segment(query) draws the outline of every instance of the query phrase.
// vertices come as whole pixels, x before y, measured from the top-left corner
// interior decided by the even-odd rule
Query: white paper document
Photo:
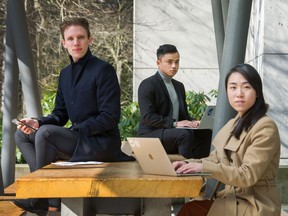
[[[77,162],[72,162],[64,161],[62,162],[58,162],[52,163],[53,165],[62,166],[68,166],[83,165],[90,165],[101,164],[104,162],[93,161]]]

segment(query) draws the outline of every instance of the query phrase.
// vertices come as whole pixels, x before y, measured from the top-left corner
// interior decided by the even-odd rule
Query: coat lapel
[[[239,138],[240,139],[238,139],[233,136],[231,136],[230,140],[229,140],[224,148],[226,150],[233,151],[231,152],[236,152],[239,148],[243,142],[248,133],[248,132],[243,130]]]
[[[158,70],[155,75],[157,81],[162,89],[166,96],[170,99],[170,97],[167,89],[164,82],[159,74]]]

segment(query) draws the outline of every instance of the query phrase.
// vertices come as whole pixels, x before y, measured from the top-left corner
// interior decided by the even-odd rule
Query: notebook
[[[158,138],[135,137],[130,137],[126,139],[130,145],[135,156],[140,166],[145,174],[163,175],[172,176],[204,176],[211,175],[208,173],[196,173],[182,174],[176,173],[166,152],[161,142]]]
[[[199,129],[210,129],[212,130],[213,128],[215,112],[216,106],[214,105],[208,105],[203,115],[199,125],[197,128],[185,127],[175,127],[178,129]]]

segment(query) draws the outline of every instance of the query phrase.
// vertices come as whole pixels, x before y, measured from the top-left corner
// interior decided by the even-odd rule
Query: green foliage
[[[43,95],[43,99],[41,100],[42,110],[44,116],[49,115],[52,111],[54,107],[56,95],[56,92],[47,92]]]
[[[18,148],[16,148],[16,163],[19,164],[25,164],[26,162],[22,154]]]
[[[201,120],[202,117],[207,107],[207,103],[210,102],[211,102],[212,98],[216,98],[217,96],[217,92],[216,90],[212,90],[207,94],[203,93],[205,92],[200,92],[190,91],[186,92],[186,99],[188,112],[190,116],[197,120]]]
[[[141,117],[139,106],[137,102],[132,102],[132,103],[128,105],[123,107],[121,111],[121,116],[119,124],[119,128],[121,137],[122,140],[126,140],[127,137],[132,137],[136,135]]]

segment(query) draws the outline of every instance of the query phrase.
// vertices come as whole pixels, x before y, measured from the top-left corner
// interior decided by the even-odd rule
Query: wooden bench
[[[4,189],[4,195],[7,196],[15,196],[16,192],[16,184],[14,183],[10,185]]]
[[[12,200],[16,198],[15,196],[16,192],[16,184],[14,183],[10,185],[4,189],[4,195],[2,196],[0,196],[0,201]]]
[[[137,161],[133,162],[121,162],[105,163],[97,165],[81,165],[70,167],[64,167],[53,165],[49,165],[44,168],[37,171],[21,177],[16,180],[16,198],[55,198],[57,197],[62,198],[61,214],[66,215],[90,215],[92,211],[97,212],[93,207],[100,201],[104,201],[108,198],[117,198],[121,200],[130,199],[136,199],[141,205],[139,215],[171,215],[171,198],[188,197],[198,197],[203,183],[203,178],[198,176],[190,177],[174,177],[168,176],[144,175]],[[178,157],[170,156],[172,160],[179,159]],[[106,202],[111,204],[111,199]],[[143,210],[142,206],[146,207]],[[122,206],[115,206],[119,208]],[[110,208],[114,207],[110,205]]]
[[[21,215],[25,211],[11,204],[10,201],[15,199],[16,187],[16,183],[12,184],[6,188],[4,190],[4,195],[2,196],[0,196],[0,215]]]

